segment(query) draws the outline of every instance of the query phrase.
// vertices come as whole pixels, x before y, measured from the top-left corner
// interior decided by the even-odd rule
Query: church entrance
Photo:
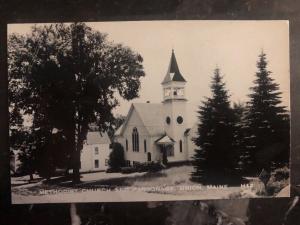
[[[174,156],[174,146],[173,146],[175,141],[167,135],[166,134],[162,136],[162,137],[157,140],[156,139],[156,143],[160,148],[162,155],[162,163],[165,165],[167,165],[168,161],[168,156]]]
[[[147,154],[147,161],[150,162],[151,162],[151,153],[149,151]]]

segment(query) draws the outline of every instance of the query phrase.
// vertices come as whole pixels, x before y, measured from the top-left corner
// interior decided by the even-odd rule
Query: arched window
[[[133,151],[138,152],[139,150],[139,136],[137,128],[135,128],[137,127],[133,128],[132,137],[132,141]]]
[[[181,153],[182,151],[182,141],[181,139],[179,143],[180,151]]]
[[[128,140],[126,138],[126,151],[128,151]]]
[[[147,150],[147,144],[145,139],[144,141],[144,151],[146,154]]]

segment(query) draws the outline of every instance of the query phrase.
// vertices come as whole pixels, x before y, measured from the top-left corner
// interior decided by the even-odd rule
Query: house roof
[[[87,133],[86,142],[88,145],[97,144],[109,144],[111,143],[107,133],[105,131],[104,133],[97,131],[92,131]]]
[[[158,136],[163,134],[164,132],[163,115],[162,108],[162,104],[160,103],[133,103],[128,113],[127,117],[125,121],[120,128],[116,131],[115,135],[118,136],[122,135],[122,134],[124,130],[133,110],[137,110],[136,111],[143,124],[148,132],[151,136]]]
[[[163,80],[162,84],[167,83],[171,81],[187,82],[186,81],[180,72],[175,55],[174,50],[172,50],[171,58],[170,61],[167,73]]]

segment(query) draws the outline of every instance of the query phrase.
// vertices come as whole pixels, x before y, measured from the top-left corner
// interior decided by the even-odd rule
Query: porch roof
[[[165,145],[174,144],[175,141],[170,137],[166,134],[165,134],[154,142],[159,145]]]

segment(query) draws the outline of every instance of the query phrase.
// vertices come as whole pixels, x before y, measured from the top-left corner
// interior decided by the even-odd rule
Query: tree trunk
[[[74,155],[75,155],[74,161],[73,164],[74,162],[73,173],[73,183],[80,183],[80,150],[76,148],[75,149]]]
[[[80,176],[79,172],[80,166],[80,155],[78,158],[78,154],[76,146],[75,129],[75,114],[74,112],[72,118],[74,118],[70,127],[69,127],[67,136],[69,152],[70,152],[70,161],[71,159],[70,167],[73,171],[72,175],[72,179],[73,183],[79,183],[80,181]],[[73,111],[75,112],[75,110]],[[78,161],[79,159],[79,163]]]
[[[73,155],[73,161],[72,159],[73,167],[73,183],[79,183],[80,181],[80,151],[78,151],[77,147],[76,149],[76,144],[74,143]]]

